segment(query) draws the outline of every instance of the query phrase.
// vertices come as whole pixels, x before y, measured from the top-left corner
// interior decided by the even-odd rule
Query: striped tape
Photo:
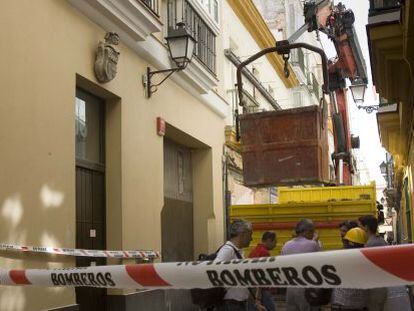
[[[87,286],[111,288],[160,289],[179,289],[225,287],[317,287],[368,288],[401,286],[414,284],[414,245],[322,252],[253,259],[234,260],[225,262],[187,262],[108,266],[47,270],[0,270],[0,285],[66,286]]]
[[[0,246],[0,250],[7,251],[26,252],[43,253],[63,255],[69,256],[84,257],[118,258],[148,259],[159,258],[161,253],[155,251],[149,250],[116,251],[106,250],[93,250],[81,249],[63,248],[47,247],[25,246],[10,244],[6,244],[2,243]]]

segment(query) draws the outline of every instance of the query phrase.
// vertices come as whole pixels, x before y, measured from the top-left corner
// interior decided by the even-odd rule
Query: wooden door
[[[93,249],[106,250],[105,230],[106,226],[105,217],[105,172],[104,149],[104,105],[103,101],[81,90],[77,90],[76,95],[76,199],[76,247],[83,249]],[[106,311],[106,289],[79,287],[76,290],[76,300],[79,305],[81,311]],[[77,266],[105,265],[107,261],[103,258],[98,258],[78,257],[76,261]]]
[[[162,231],[162,258],[164,262],[185,261],[192,261],[194,249],[193,226],[193,192],[192,173],[191,150],[170,140],[164,138],[164,204],[161,215]],[[194,310],[188,290],[172,290],[165,291],[166,303],[171,311],[181,311]]]
[[[193,259],[193,197],[191,153],[189,149],[170,140],[164,138],[164,205],[161,216],[162,222],[162,249],[163,261],[188,261]]]

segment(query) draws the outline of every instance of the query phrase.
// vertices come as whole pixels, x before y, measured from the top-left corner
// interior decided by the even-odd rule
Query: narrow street
[[[86,0],[2,1],[0,12],[2,46],[0,67],[0,311],[238,311],[312,310],[413,311],[414,283],[414,0]]]

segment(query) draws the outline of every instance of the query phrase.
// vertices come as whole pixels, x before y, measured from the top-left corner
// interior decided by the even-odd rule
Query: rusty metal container
[[[318,106],[305,107],[276,111],[249,114],[245,114],[240,117],[240,132],[241,136],[244,182],[245,186],[254,187],[311,184],[323,184],[329,182],[329,153],[327,133],[327,128],[324,115]]]

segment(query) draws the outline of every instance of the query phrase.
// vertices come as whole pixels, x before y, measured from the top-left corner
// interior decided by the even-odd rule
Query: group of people
[[[410,299],[406,287],[381,288],[376,288],[367,290],[357,289],[351,289],[337,288],[333,290],[332,299],[332,310],[373,310],[384,311],[399,310],[408,311],[412,310]],[[339,226],[344,249],[370,247],[380,247],[390,245],[378,233],[378,220],[372,215],[361,216],[357,221],[348,221],[342,222]]]
[[[366,290],[360,289],[336,288],[332,290],[330,303],[332,311],[360,311],[364,310],[371,311],[387,311],[391,310],[406,311],[412,310],[409,296],[406,287],[395,287],[391,288],[379,288]],[[378,233],[378,221],[374,216],[368,215],[361,217],[355,221],[350,220],[342,222],[339,226],[339,233],[342,239],[344,249],[384,246],[388,245]],[[226,292],[223,303],[217,310],[221,311],[271,311],[276,310],[273,289],[229,288]],[[284,244],[281,251],[281,255],[286,255],[316,252],[321,251],[322,247],[315,229],[313,221],[309,219],[303,219],[296,224],[293,238]],[[252,239],[252,224],[243,220],[234,220],[230,227],[230,238],[218,251],[216,260],[223,261],[244,258],[242,249],[248,247]],[[286,289],[286,305],[288,311],[318,311],[321,307],[311,306],[306,296],[306,288],[290,288]],[[277,237],[275,232],[265,232],[260,243],[251,251],[248,257],[252,258],[270,256],[270,252],[277,245]]]

